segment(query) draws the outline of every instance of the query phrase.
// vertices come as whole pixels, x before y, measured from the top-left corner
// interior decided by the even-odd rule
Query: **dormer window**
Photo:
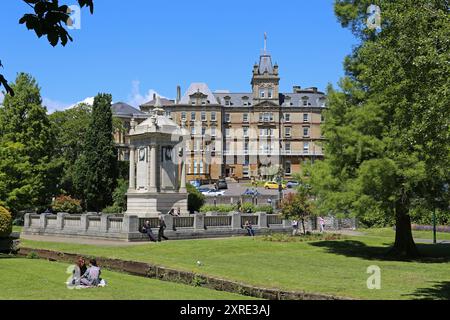
[[[224,97],[225,105],[226,106],[231,106],[231,97],[227,96],[228,97]]]
[[[284,105],[286,106],[290,106],[292,105],[291,101],[291,97],[287,96],[285,98]]]
[[[308,106],[308,103],[309,97],[305,96],[303,97],[302,98],[302,102],[303,106]]]

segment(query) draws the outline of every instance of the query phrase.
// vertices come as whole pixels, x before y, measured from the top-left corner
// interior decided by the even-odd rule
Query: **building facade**
[[[212,92],[205,83],[193,83],[182,97],[180,87],[178,87],[176,100],[161,99],[166,114],[176,123],[190,132],[191,138],[185,146],[186,158],[186,171],[188,180],[214,181],[222,177],[229,177],[239,179],[249,179],[254,178],[271,179],[281,170],[287,180],[295,173],[299,171],[304,163],[323,158],[321,126],[324,120],[323,112],[326,107],[326,96],[315,87],[303,89],[295,85],[291,93],[282,93],[279,88],[280,78],[278,65],[274,65],[270,54],[265,49],[260,57],[259,62],[253,66],[251,85],[252,91],[245,93],[233,93],[226,91]],[[133,117],[138,121],[142,121],[155,104],[156,97],[151,101],[141,106],[140,110],[127,106],[127,116],[114,112],[127,126]],[[127,137],[122,135],[119,146],[126,147]],[[123,159],[127,160],[127,155],[123,153]],[[113,111],[119,107],[113,105]]]

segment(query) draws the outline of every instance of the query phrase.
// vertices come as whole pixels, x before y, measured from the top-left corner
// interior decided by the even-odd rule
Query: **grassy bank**
[[[0,258],[0,288],[0,300],[86,300],[172,300],[205,300],[228,299],[232,300],[249,299],[243,296],[201,288],[149,279],[102,270],[103,278],[107,280],[108,285],[103,288],[98,288],[78,290],[76,289],[70,290],[66,287],[65,282],[69,276],[66,271],[69,265],[41,260],[12,258]]]
[[[259,286],[314,292],[366,299],[394,299],[439,298],[448,297],[450,289],[447,285],[450,281],[450,245],[419,244],[419,249],[429,258],[412,262],[387,260],[382,256],[392,241],[391,237],[370,235],[366,237],[355,237],[337,241],[285,242],[268,242],[259,237],[254,240],[247,237],[209,240],[170,241],[161,243],[126,247],[102,246],[36,242],[24,240],[22,246],[115,258],[154,263],[159,265],[241,281]],[[381,290],[367,290],[366,280],[369,276],[366,272],[370,265],[376,265],[381,268],[382,286]],[[195,264],[198,260],[202,261],[202,267]]]

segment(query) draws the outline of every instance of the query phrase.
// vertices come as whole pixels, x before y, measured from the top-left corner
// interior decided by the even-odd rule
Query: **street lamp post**
[[[278,188],[278,204],[279,208],[281,206],[281,202],[283,198],[283,193],[282,182],[283,174],[284,170],[282,166],[280,166],[278,172],[277,176]]]

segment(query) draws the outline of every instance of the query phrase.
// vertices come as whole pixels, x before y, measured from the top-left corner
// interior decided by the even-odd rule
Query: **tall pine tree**
[[[112,195],[117,183],[117,153],[113,139],[113,124],[111,106],[112,97],[108,94],[99,94],[95,98],[88,130],[84,147],[84,151],[75,165],[75,174],[74,181],[78,190],[84,190],[84,199],[87,209],[99,212],[106,207],[112,204]]]
[[[52,127],[48,118],[46,108],[42,106],[40,90],[36,81],[29,74],[20,73],[12,87],[15,92],[15,96],[6,95],[3,105],[0,109],[0,176],[3,180],[0,184],[0,201],[4,202],[13,212],[24,209],[42,209],[49,205],[56,192],[57,178],[60,171],[60,166],[53,156],[55,142]]]
[[[448,191],[450,160],[450,26],[448,0],[379,0],[337,0],[335,4],[336,15],[344,27],[349,27],[362,42],[345,61],[346,77],[340,82],[341,92],[330,87],[328,91],[329,105],[323,130],[328,141],[325,146],[326,160],[314,166],[311,180],[318,196],[320,208],[326,212],[355,214],[371,224],[396,224],[395,244],[389,253],[398,256],[416,257],[419,253],[412,238],[410,213],[419,207],[433,210],[439,207],[448,209]],[[370,30],[367,26],[367,10],[373,2],[381,8],[382,31]]]

